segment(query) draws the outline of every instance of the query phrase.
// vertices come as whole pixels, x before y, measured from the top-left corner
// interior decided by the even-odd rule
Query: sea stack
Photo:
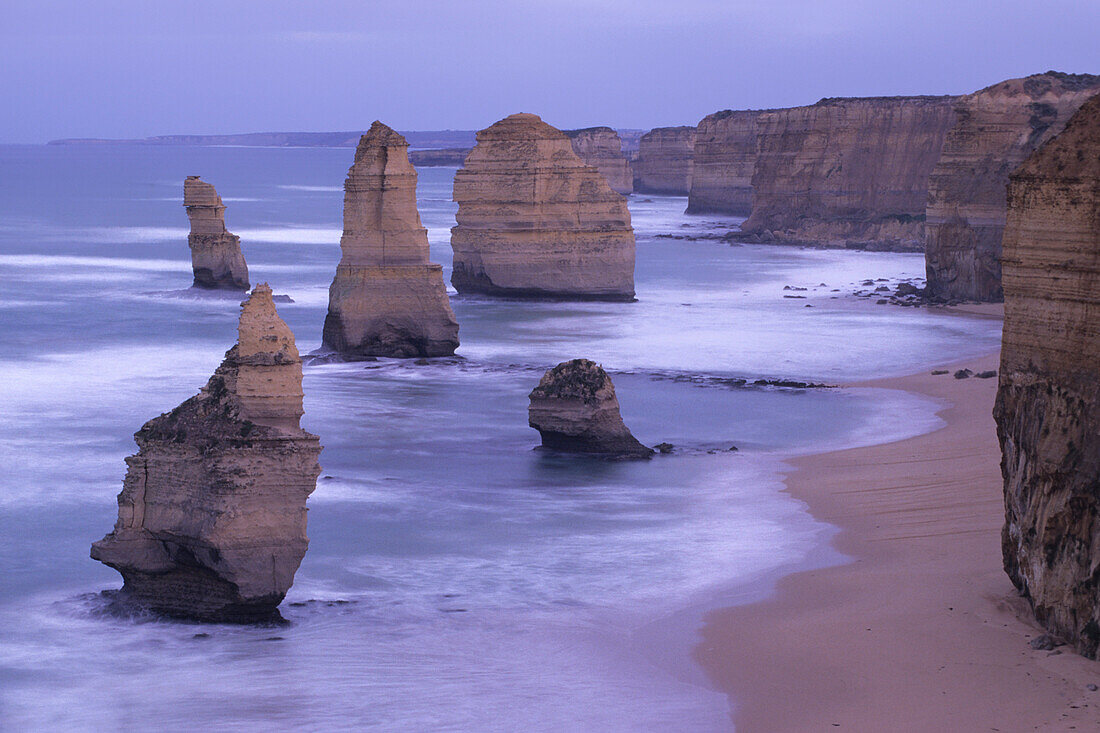
[[[581,162],[564,134],[532,114],[514,114],[477,133],[477,144],[455,176],[454,197],[459,206],[451,241],[454,253],[452,283],[459,292],[511,297],[630,301],[634,296],[635,241],[625,198],[613,191],[598,170]]]
[[[270,287],[261,283],[241,307],[239,339],[202,390],[170,412],[148,421],[134,436],[140,451],[126,459],[128,469],[118,501],[118,520],[112,533],[92,545],[91,557],[119,570],[124,580],[123,595],[142,606],[164,615],[214,622],[251,622],[278,619],[277,607],[290,587],[307,548],[306,499],[314,491],[319,471],[319,439],[298,426],[303,413],[302,366],[292,333],[276,312]]]
[[[696,128],[688,126],[656,128],[640,137],[638,159],[633,163],[634,177],[634,190],[639,193],[647,193],[682,196],[688,195],[692,186],[694,148]]]
[[[749,216],[752,204],[752,179],[756,161],[757,123],[762,112],[754,110],[723,110],[707,116],[697,126],[695,132],[691,183],[687,214],[725,214],[739,216]]]
[[[248,269],[241,250],[239,237],[227,231],[224,221],[225,207],[214,186],[201,180],[199,176],[188,176],[184,183],[184,203],[190,223],[188,242],[191,252],[194,281],[193,286],[199,288],[247,291],[249,287]]]
[[[575,359],[558,365],[546,372],[539,384],[530,394],[529,425],[540,432],[543,447],[560,451],[592,454],[618,458],[642,458],[651,456],[654,451],[637,441],[623,422],[614,387],[609,376],[600,366],[586,359]]]
[[[630,164],[622,151],[622,141],[618,133],[610,127],[603,126],[564,131],[570,140],[574,151],[586,164],[596,167],[605,178],[612,190],[624,196],[633,193],[633,176]]]
[[[1032,152],[1061,131],[1069,118],[1088,98],[1100,92],[1100,76],[1051,72],[1005,81],[960,98],[955,104],[956,122],[947,134],[942,154],[930,177],[926,228],[927,295],[946,301],[958,300],[1001,301],[1001,245],[1006,216],[1006,190],[1009,174]]]
[[[1100,645],[1100,392],[1100,160],[1100,96],[1094,96],[1069,120],[1062,133],[1035,151],[1011,177],[1007,197],[1007,223],[1004,231],[1003,276],[1005,311],[999,389],[994,412],[1001,444],[1006,520],[1002,535],[1004,567],[1012,581],[1030,603],[1038,621],[1055,636],[1075,646],[1081,654],[1095,659]]]
[[[329,307],[323,330],[323,345],[349,358],[380,357],[430,357],[452,355],[458,346],[458,324],[451,308],[439,264],[430,263],[427,230],[422,226],[416,203],[417,173],[408,160],[406,138],[377,120],[361,138],[345,182],[344,229],[341,239],[342,256],[330,289]]]

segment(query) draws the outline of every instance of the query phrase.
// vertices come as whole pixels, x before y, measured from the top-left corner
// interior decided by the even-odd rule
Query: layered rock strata
[[[756,160],[752,180],[752,211],[741,231],[768,241],[823,246],[922,252],[929,175],[939,158],[947,130],[953,122],[953,97],[827,98],[814,105],[766,112],[758,117]]]
[[[616,131],[608,127],[593,127],[581,129],[564,131],[570,140],[574,151],[583,162],[597,168],[607,181],[613,191],[627,196],[633,192],[633,175],[630,164],[623,152],[621,139]]]
[[[655,128],[640,138],[638,158],[633,165],[634,177],[634,188],[635,192],[683,196],[688,195],[691,189],[696,128],[688,126]]]
[[[928,295],[945,300],[999,301],[1002,297],[1000,256],[1002,235],[1006,218],[1006,190],[1009,174],[1033,151],[1062,130],[1067,120],[1087,99],[1100,91],[1100,77],[1049,72],[1020,79],[1009,80],[960,98],[955,104],[956,122],[947,135],[942,154],[930,177],[927,211],[926,252]]]
[[[238,340],[201,392],[169,412],[149,421],[134,436],[140,451],[126,459],[128,469],[118,501],[118,520],[112,532],[92,546],[91,557],[119,570],[124,580],[124,595],[158,613],[206,621],[252,622],[274,619],[307,548],[306,501],[316,486],[320,448],[318,438],[298,427],[302,411],[302,366],[292,333],[276,312],[269,286],[259,284],[241,309]]]
[[[1004,567],[1013,583],[1027,597],[1039,622],[1056,636],[1074,645],[1080,653],[1095,659],[1100,643],[1100,392],[1100,161],[1100,95],[1083,104],[1060,134],[1037,151],[1010,177],[1003,259],[1005,315],[999,389],[994,412],[1003,453],[1005,520],[1002,536]]]
[[[530,394],[529,425],[540,432],[543,447],[559,451],[585,453],[621,458],[650,457],[654,452],[636,440],[622,420],[614,387],[608,375],[600,366],[586,359],[575,359],[558,365],[546,372],[539,384]]]
[[[478,143],[454,178],[454,198],[458,203],[457,226],[452,229],[453,266],[452,283],[459,292],[514,297],[611,300],[633,300],[634,288],[635,241],[626,200],[610,188],[604,176],[578,158],[566,136],[533,114],[514,114],[477,133]]]
[[[227,231],[224,221],[225,208],[213,185],[202,181],[199,176],[187,176],[184,185],[184,203],[190,223],[188,242],[191,252],[195,288],[222,289],[247,291],[249,287],[248,269],[241,250],[239,237]]]
[[[762,112],[753,110],[725,110],[707,116],[696,126],[692,161],[692,174],[687,213],[692,214],[718,213],[739,216],[748,216],[751,210],[752,179],[756,161],[757,121]]]
[[[430,263],[427,230],[422,226],[416,203],[417,173],[408,160],[406,139],[377,120],[361,139],[345,182],[344,227],[341,243],[342,256],[330,289],[329,308],[323,331],[323,345],[350,358],[378,356],[393,357],[433,357],[453,354],[458,345],[458,327],[444,284],[441,265]]]

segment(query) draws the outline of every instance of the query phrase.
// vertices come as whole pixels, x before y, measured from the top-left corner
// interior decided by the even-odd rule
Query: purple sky
[[[704,115],[722,108],[755,108],[809,104],[824,96],[966,93],[1004,79],[1047,70],[1100,73],[1100,0],[468,0],[2,0],[0,14],[0,142],[40,142],[59,137],[140,137],[159,134],[365,129],[376,117],[399,129],[477,129],[515,111],[532,111],[561,128],[602,124],[637,128],[695,123]]]

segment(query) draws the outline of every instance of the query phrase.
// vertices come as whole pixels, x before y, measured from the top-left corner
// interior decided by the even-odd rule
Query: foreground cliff
[[[657,128],[651,130],[640,138],[638,158],[633,164],[634,188],[635,192],[682,196],[688,195],[691,189],[695,140],[695,128],[687,126]]]
[[[1084,655],[1095,658],[1100,644],[1100,392],[1100,150],[1100,99],[1098,95],[1083,105],[1058,136],[1034,153],[1010,178],[1003,262],[1005,314],[1000,385],[994,412],[1002,448],[1006,521],[1002,535],[1004,566],[1010,578],[1030,602],[1038,621],[1055,635],[1073,644]]]
[[[614,191],[627,196],[633,192],[633,177],[631,166],[623,152],[620,136],[614,129],[607,127],[595,127],[564,131],[569,138],[574,151],[583,162],[597,168]]]
[[[1049,72],[1020,79],[1009,80],[960,98],[955,105],[956,122],[947,135],[942,155],[930,177],[927,213],[926,256],[928,294],[939,299],[993,301],[1001,300],[1001,242],[1006,216],[1006,190],[1009,174],[1034,150],[1061,131],[1069,117],[1090,97],[1100,91],[1100,77]]]
[[[756,159],[752,180],[752,211],[741,231],[767,241],[824,246],[922,252],[929,176],[941,153],[947,131],[954,119],[951,97],[827,98],[814,105],[766,112],[758,117]]]
[[[751,110],[736,111],[724,110],[705,117],[696,128],[694,142],[692,175],[687,214],[719,213],[740,216],[749,216],[752,204],[752,179],[756,161],[757,123],[762,112]]]
[[[603,175],[577,158],[566,135],[531,114],[514,114],[477,133],[478,142],[455,177],[454,198],[459,204],[451,240],[454,253],[452,283],[460,293],[481,293],[498,296],[612,300],[632,300],[634,295],[635,242],[626,200],[611,189]]]
[[[284,597],[307,548],[306,500],[316,486],[320,448],[317,437],[302,430],[302,367],[292,333],[276,312],[270,288],[260,284],[241,308],[238,341],[198,395],[145,424],[135,435],[139,453],[126,459],[128,469],[118,501],[118,520],[113,531],[92,546],[91,556],[121,572],[125,596],[159,613],[207,621],[251,622],[277,618],[277,607]]]
[[[187,176],[184,185],[184,203],[190,223],[188,242],[191,252],[194,281],[193,287],[209,289],[247,290],[249,286],[248,269],[241,251],[239,237],[227,231],[224,221],[225,208],[213,185],[202,181],[199,176]]]
[[[329,307],[323,330],[323,345],[348,357],[429,357],[453,354],[458,345],[458,325],[450,305],[439,264],[430,263],[427,230],[422,226],[416,203],[417,173],[408,160],[406,139],[378,120],[361,139],[345,182],[344,228],[341,240],[342,256],[330,289]]]

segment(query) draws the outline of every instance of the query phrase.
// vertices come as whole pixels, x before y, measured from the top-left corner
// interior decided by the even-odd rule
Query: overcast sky
[[[352,130],[365,129],[376,117],[399,129],[478,129],[516,111],[535,112],[554,125],[567,128],[601,124],[640,128],[693,123],[717,109],[780,107],[811,103],[824,96],[966,93],[1007,78],[1048,70],[1100,73],[1100,0],[513,0],[0,0],[0,142],[40,142],[59,137],[142,137],[156,134]]]

